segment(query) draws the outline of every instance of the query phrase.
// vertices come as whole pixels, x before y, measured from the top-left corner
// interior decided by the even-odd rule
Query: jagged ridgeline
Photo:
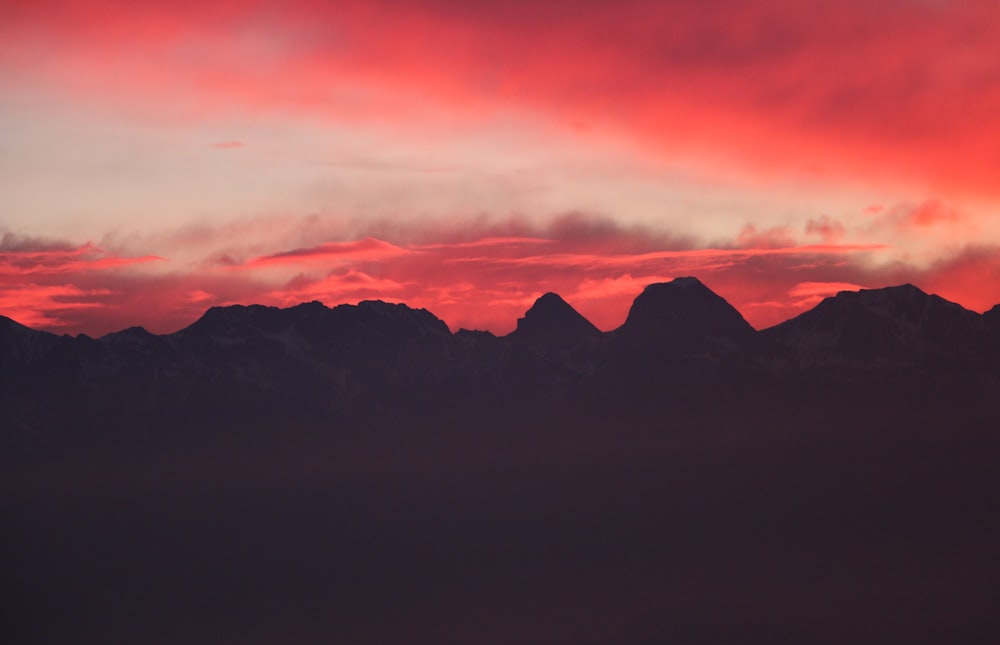
[[[555,293],[541,296],[507,336],[450,328],[428,311],[376,301],[330,308],[315,302],[288,308],[220,306],[177,334],[155,335],[136,327],[99,338],[54,336],[0,318],[0,405],[3,536],[0,589],[9,600],[0,634],[3,643],[324,643],[621,644],[994,643],[999,632],[1000,528],[1000,432],[1000,310],[977,314],[909,285],[837,295],[779,326],[756,332],[730,304],[692,277],[645,288],[620,328],[602,333]]]
[[[284,309],[254,305],[210,308],[196,323],[173,334],[156,335],[135,327],[99,338],[55,336],[0,317],[0,388],[6,441],[76,428],[104,432],[112,429],[253,426],[269,421],[284,424],[394,424],[401,420],[433,422],[532,423],[559,413],[576,421],[620,419],[643,425],[660,423],[656,408],[669,403],[673,417],[711,413],[748,404],[782,406],[822,402],[839,393],[861,406],[885,396],[948,399],[950,405],[989,406],[1000,375],[1000,307],[981,315],[910,285],[837,294],[795,318],[763,331],[754,331],[737,310],[694,277],[648,286],[635,300],[622,327],[602,333],[554,292],[539,298],[508,336],[462,330],[452,334],[445,323],[426,310],[374,300],[329,308],[315,301]]]

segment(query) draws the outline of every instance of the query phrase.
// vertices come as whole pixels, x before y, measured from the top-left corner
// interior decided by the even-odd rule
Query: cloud
[[[944,203],[940,200],[930,199],[919,202],[909,202],[899,203],[887,208],[880,205],[867,208],[864,213],[868,216],[869,226],[863,231],[870,235],[885,230],[894,235],[911,235],[923,236],[929,234],[940,236],[949,227],[953,228],[966,219],[958,208]]]
[[[218,149],[233,149],[242,148],[246,146],[243,142],[235,140],[230,140],[226,141],[221,141],[212,143],[211,147]]]
[[[10,232],[4,232],[0,239],[0,253],[8,254],[21,253],[56,252],[69,253],[74,251],[77,247],[67,242],[56,240],[48,240],[41,238],[23,236]]]
[[[736,240],[736,246],[748,249],[774,249],[791,247],[796,245],[789,227],[774,227],[760,232],[754,224],[747,224],[739,233]]]
[[[808,220],[805,227],[806,234],[818,236],[825,243],[834,243],[843,238],[846,228],[844,224],[826,215],[823,215],[818,218]]]
[[[760,328],[779,323],[839,291],[909,282],[980,311],[1000,300],[1000,248],[991,246],[968,247],[923,267],[894,258],[885,246],[873,244],[803,244],[780,235],[741,234],[710,247],[622,226],[595,216],[533,225],[515,217],[511,222],[474,222],[463,231],[454,222],[441,222],[440,242],[429,219],[419,223],[419,234],[397,224],[384,232],[397,238],[389,241],[370,236],[278,250],[234,264],[195,262],[181,265],[111,254],[93,245],[73,245],[40,239],[0,253],[0,314],[56,331],[98,335],[140,323],[155,332],[171,332],[196,320],[208,306],[238,303],[286,306],[313,299],[332,305],[366,299],[383,299],[429,309],[454,328],[465,327],[508,333],[534,299],[550,290],[561,294],[601,329],[613,329],[623,322],[632,300],[647,284],[695,274],[740,310],[753,326]],[[227,240],[208,229],[208,237],[223,245]],[[305,221],[308,231],[319,230],[315,222]],[[209,245],[203,246],[206,256],[217,257]],[[603,237],[585,231],[604,229]]]
[[[321,279],[315,280],[303,275],[298,276],[284,285],[279,289],[266,295],[265,299],[280,302],[282,306],[290,306],[304,302],[316,300],[332,304],[355,304],[359,301],[367,299],[383,299],[402,292],[406,287],[405,283],[390,279],[376,277],[355,269],[350,269],[345,272],[332,273]]]
[[[327,242],[316,246],[305,248],[298,248],[251,259],[246,266],[255,267],[267,265],[305,263],[314,262],[327,263],[338,261],[381,260],[412,252],[381,240],[369,237],[361,240],[348,242]]]
[[[413,245],[413,248],[423,250],[444,250],[465,249],[483,247],[491,247],[521,245],[539,245],[550,244],[554,240],[530,237],[485,237],[480,239],[463,242],[425,244]]]
[[[902,228],[927,228],[942,224],[957,222],[960,218],[958,211],[947,207],[937,200],[929,200],[919,204],[900,206],[896,208],[888,216],[895,221],[896,225]]]
[[[33,283],[25,283],[17,285],[0,285],[0,314],[13,319],[24,325],[37,328],[58,329],[65,325],[66,319],[81,309],[98,308],[102,306],[100,299],[112,293],[105,289],[83,289],[70,285],[49,285]]]
[[[912,280],[924,289],[961,304],[976,311],[982,312],[1000,303],[1000,246],[992,245],[973,245],[964,248],[954,255],[942,258],[932,264]]]
[[[89,242],[75,247],[58,242],[46,242],[38,239],[20,238],[9,238],[6,234],[3,239],[4,245],[0,247],[0,281],[32,276],[73,273],[83,271],[94,271],[142,264],[163,260],[160,256],[122,257],[107,252]]]
[[[123,132],[134,128],[187,135],[199,154],[220,161],[204,147],[214,142],[220,123],[251,124],[254,145],[214,167],[231,171],[237,162],[257,163],[268,171],[254,177],[285,174],[285,151],[270,146],[319,131],[379,133],[363,140],[384,144],[388,157],[367,150],[317,150],[316,158],[349,160],[309,165],[323,173],[345,173],[345,165],[369,170],[397,162],[410,169],[460,169],[454,184],[461,208],[442,207],[432,176],[420,175],[435,206],[413,205],[406,193],[383,195],[383,176],[362,192],[369,201],[356,208],[329,190],[317,199],[315,184],[326,180],[302,176],[304,201],[266,205],[271,215],[179,226],[160,222],[161,231],[97,239],[95,245],[4,234],[0,238],[0,288],[37,291],[18,311],[44,311],[46,323],[63,329],[106,330],[140,322],[162,331],[195,317],[206,305],[232,302],[284,303],[298,297],[388,297],[426,306],[450,322],[504,330],[523,312],[516,310],[537,293],[554,290],[578,296],[591,315],[611,327],[631,288],[672,275],[698,274],[743,310],[756,326],[771,324],[802,310],[806,285],[882,285],[909,280],[953,295],[977,308],[993,296],[994,249],[974,226],[986,229],[999,193],[995,141],[1000,140],[1000,62],[994,4],[979,1],[930,3],[778,0],[766,3],[623,1],[460,3],[432,0],[404,3],[319,1],[171,3],[57,0],[55,3],[12,3],[0,22],[0,84],[34,107],[32,96],[122,121]],[[579,211],[551,217],[549,184],[530,182],[534,172],[558,175],[563,185],[583,186],[570,155],[579,150],[617,150],[607,173],[621,177],[607,203],[618,209],[604,216],[593,213],[605,206],[559,201]],[[791,207],[768,213],[732,199],[734,185],[751,187],[746,194],[828,181],[868,186],[853,210],[820,191],[805,214]],[[738,220],[756,222],[733,235],[681,191],[665,206],[639,192],[618,198],[617,186],[644,186],[664,170],[677,184],[711,191],[720,187]],[[496,166],[485,163],[495,151],[478,142],[494,142],[515,132],[530,132],[526,153]],[[686,223],[685,233],[627,225],[614,218]],[[532,207],[480,190],[485,184],[528,195]],[[445,140],[438,155],[396,155],[393,146],[423,151]],[[465,181],[499,167],[519,177]],[[211,211],[218,192],[197,197]],[[340,214],[298,217],[305,208]],[[244,142],[221,140],[207,146],[231,148]],[[586,194],[597,202],[604,183]],[[347,175],[345,185],[371,172]]]
[[[864,288],[860,285],[844,282],[800,282],[788,291],[788,295],[795,300],[795,305],[807,307],[812,307],[819,303],[822,299],[833,296],[842,291],[857,291]]]
[[[778,0],[766,3],[625,1],[463,3],[429,0],[408,3],[295,0],[277,2],[174,3],[168,11],[156,4],[109,0],[99,3],[18,3],[7,11],[0,32],[0,64],[11,78],[49,85],[91,100],[110,102],[167,118],[211,120],[236,113],[324,118],[342,123],[409,124],[416,131],[483,124],[503,110],[536,115],[554,128],[590,137],[592,132],[611,133],[659,155],[702,154],[731,162],[749,174],[780,172],[833,174],[863,179],[882,177],[997,196],[995,140],[1000,139],[1000,60],[995,55],[996,7],[989,1],[939,2]]]

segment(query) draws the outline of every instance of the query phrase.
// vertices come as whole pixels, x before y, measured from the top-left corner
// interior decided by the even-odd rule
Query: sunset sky
[[[178,330],[213,305],[258,303],[285,306],[311,300],[334,304],[376,298],[428,308],[451,326],[506,332],[541,293],[556,291],[603,330],[621,325],[631,301],[648,283],[694,274],[761,328],[785,320],[840,290],[910,282],[980,312],[1000,302],[1000,5],[994,0],[689,1],[393,2],[320,1],[0,0],[0,314],[49,331],[98,335],[137,324],[159,333]]]

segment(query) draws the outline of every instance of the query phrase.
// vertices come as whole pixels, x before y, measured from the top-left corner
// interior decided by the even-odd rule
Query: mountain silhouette
[[[44,361],[59,343],[59,337],[51,333],[35,330],[20,324],[9,318],[0,315],[0,365],[9,367],[18,366],[25,367]]]
[[[429,311],[378,301],[328,307],[315,301],[287,308],[236,305],[212,308],[187,328],[159,336],[137,326],[97,338],[51,335],[0,317],[0,507],[5,519],[0,590],[9,601],[0,634],[3,643],[122,642],[577,643],[993,643],[997,632],[998,580],[1000,418],[1000,307],[980,315],[909,285],[837,294],[783,324],[757,332],[723,299],[693,277],[647,286],[619,329],[602,333],[555,293],[539,297],[508,336],[450,328]]]
[[[722,298],[713,292],[696,278],[683,276],[668,283],[651,284],[636,298],[623,325],[617,330],[617,334],[644,342],[659,342],[663,341],[681,343],[711,339],[730,339],[736,341],[745,340],[755,332],[738,311]]]
[[[855,292],[841,292],[820,302],[815,308],[763,332],[762,336],[776,346],[788,350],[801,363],[828,363],[859,362],[863,364],[913,364],[923,362],[958,362],[983,360],[993,351],[994,339],[988,335],[985,317],[935,295],[929,295],[913,285],[906,284],[882,289],[866,289]]]
[[[623,325],[612,333],[622,353],[628,356],[630,361],[668,361],[694,358],[700,364],[711,364],[743,353],[753,341],[755,332],[738,311],[696,278],[682,277],[667,283],[651,284],[636,298]]]
[[[523,318],[518,319],[516,330],[510,335],[519,340],[535,342],[560,344],[575,343],[583,339],[599,337],[602,333],[597,328],[555,293],[547,293],[536,300]]]
[[[623,325],[611,332],[601,332],[554,292],[538,298],[507,337],[463,330],[453,335],[444,322],[426,310],[376,300],[330,308],[316,301],[284,309],[258,305],[213,307],[191,325],[173,334],[157,335],[136,327],[99,338],[60,336],[27,328],[7,318],[0,320],[0,380],[9,436],[67,426],[75,413],[109,428],[127,426],[142,417],[149,426],[224,416],[236,424],[240,415],[255,414],[274,419],[292,410],[306,417],[326,414],[402,418],[414,410],[491,409],[500,418],[544,416],[554,406],[584,408],[603,400],[642,416],[644,399],[668,390],[679,408],[710,400],[708,391],[724,387],[747,394],[762,385],[801,388],[794,375],[800,369],[845,383],[868,383],[871,370],[896,369],[892,382],[901,389],[928,388],[947,374],[954,390],[981,391],[992,380],[992,368],[1000,364],[1000,331],[995,308],[983,316],[910,285],[839,293],[789,321],[757,333],[731,305],[694,277],[648,285],[634,302]]]

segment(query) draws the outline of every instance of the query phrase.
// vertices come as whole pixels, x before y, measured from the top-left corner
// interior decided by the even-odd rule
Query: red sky
[[[536,296],[555,290],[603,329],[622,323],[630,300],[649,282],[696,274],[760,328],[790,317],[838,290],[909,282],[980,311],[1000,301],[1000,6],[993,2],[929,0],[842,1],[468,2],[190,2],[16,1],[0,2],[0,315],[59,332],[100,334],[137,323],[159,332],[178,330],[211,305],[254,302],[282,305],[317,299],[331,305],[375,297],[426,307],[452,325],[507,332]]]

